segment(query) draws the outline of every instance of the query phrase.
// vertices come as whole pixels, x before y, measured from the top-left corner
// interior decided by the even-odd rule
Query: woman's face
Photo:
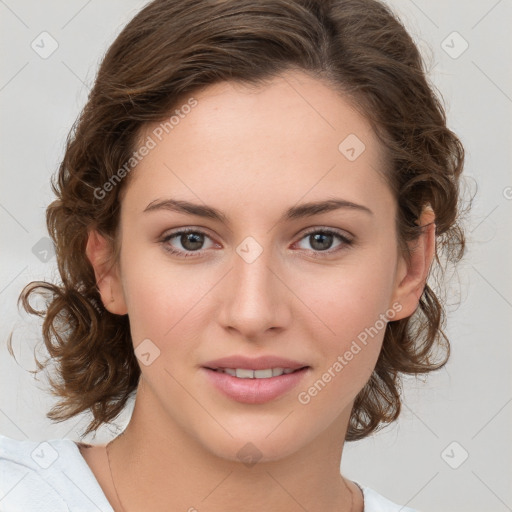
[[[402,306],[399,285],[406,269],[398,253],[395,226],[396,203],[381,174],[385,165],[383,150],[365,119],[331,88],[301,73],[287,73],[259,90],[225,82],[204,89],[165,128],[158,124],[149,126],[141,141],[148,148],[134,172],[122,198],[120,225],[121,248],[119,278],[113,289],[114,302],[129,315],[133,343],[140,361],[144,390],[136,399],[144,401],[148,424],[160,430],[181,432],[211,453],[233,460],[241,457],[275,459],[288,455],[334,432],[342,436],[355,397],[370,377],[379,355],[387,319],[395,320],[412,313]],[[295,371],[281,375],[280,367]]]

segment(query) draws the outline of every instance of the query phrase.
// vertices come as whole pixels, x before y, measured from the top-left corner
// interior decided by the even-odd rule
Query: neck
[[[331,426],[312,442],[299,451],[278,460],[251,462],[244,463],[219,457],[212,453],[168,417],[155,419],[154,406],[136,399],[134,410],[129,424],[124,433],[111,443],[109,450],[113,481],[124,512],[131,512],[135,510],[172,510],[221,512],[234,507],[249,512],[291,510],[354,512],[360,509],[360,496],[354,497],[354,484],[343,479],[340,473],[341,455],[350,411],[333,422]]]

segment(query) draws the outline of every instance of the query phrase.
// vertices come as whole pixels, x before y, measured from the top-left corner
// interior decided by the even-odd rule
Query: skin
[[[111,313],[129,315],[134,348],[149,337],[161,353],[149,366],[140,365],[142,372],[132,418],[123,435],[110,446],[114,482],[125,510],[196,510],[212,512],[239,509],[246,511],[349,511],[364,510],[360,489],[340,475],[340,460],[353,401],[371,375],[383,342],[384,328],[305,406],[296,396],[318,380],[364,329],[374,325],[381,314],[394,309],[394,321],[411,315],[417,307],[434,253],[435,239],[432,210],[425,210],[419,223],[430,225],[416,242],[409,262],[399,253],[395,228],[396,203],[380,171],[386,167],[385,153],[364,117],[354,110],[344,97],[323,83],[300,72],[290,72],[257,89],[223,81],[194,95],[199,104],[139,163],[125,189],[121,204],[120,233],[121,249],[119,265],[109,265],[110,248],[104,238],[91,228],[87,248],[104,304]],[[271,354],[306,362],[311,368],[297,388],[264,405],[244,404],[231,400],[212,387],[199,368],[205,361],[234,354],[252,357]],[[302,219],[277,222],[285,210],[293,205],[338,197],[368,207],[373,213],[345,208]],[[143,212],[150,202],[170,197],[213,206],[228,215],[230,223],[164,210]],[[120,510],[103,445],[80,449],[114,508]],[[164,243],[160,240],[173,229],[193,227],[205,232],[201,255],[182,259],[165,251],[165,245],[193,254],[180,236]],[[353,239],[349,247],[334,236],[324,252],[304,233],[310,228],[329,228]],[[356,134],[367,148],[355,161],[349,161],[337,148],[349,134]],[[250,264],[235,251],[247,236],[253,237],[264,251]],[[249,468],[237,458],[237,452],[250,441],[259,451],[262,459]],[[145,137],[156,125],[146,127]]]

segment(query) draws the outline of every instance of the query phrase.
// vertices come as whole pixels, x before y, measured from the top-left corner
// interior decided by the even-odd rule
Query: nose
[[[222,288],[222,295],[218,318],[223,328],[235,332],[244,339],[256,341],[271,332],[275,333],[284,329],[289,323],[291,316],[289,307],[290,293],[279,270],[280,266],[272,257],[272,251],[264,249],[255,260],[245,259],[237,253],[233,255],[233,265]]]

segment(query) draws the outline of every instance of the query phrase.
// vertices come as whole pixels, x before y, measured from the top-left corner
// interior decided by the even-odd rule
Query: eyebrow
[[[291,207],[286,210],[278,222],[283,222],[305,218],[340,209],[348,209],[363,212],[370,215],[374,214],[368,207],[342,199],[330,199],[322,201],[305,203]],[[179,213],[190,214],[218,221],[225,224],[230,224],[230,219],[224,213],[213,207],[189,202],[184,200],[168,199],[156,199],[148,204],[143,213],[160,210],[167,210]]]

